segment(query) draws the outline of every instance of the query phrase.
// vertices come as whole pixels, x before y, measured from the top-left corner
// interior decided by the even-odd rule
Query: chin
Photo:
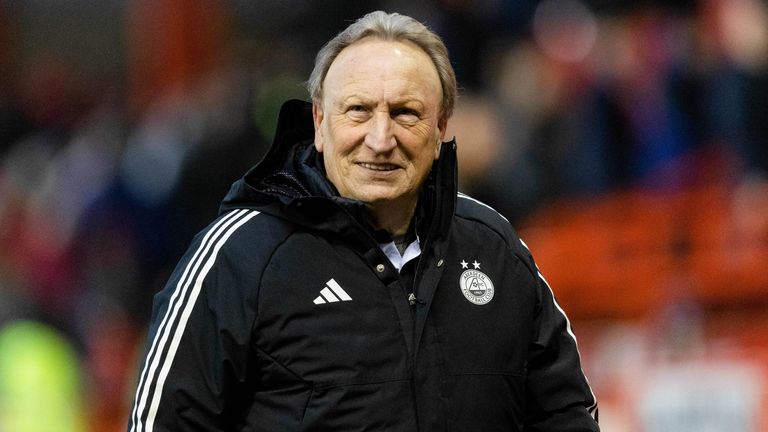
[[[392,203],[406,199],[407,194],[397,191],[383,191],[379,190],[368,193],[357,194],[356,200],[357,199],[369,205],[378,205]]]
[[[372,205],[385,204],[393,201],[394,198],[388,196],[370,195],[359,195],[354,198],[366,204]]]

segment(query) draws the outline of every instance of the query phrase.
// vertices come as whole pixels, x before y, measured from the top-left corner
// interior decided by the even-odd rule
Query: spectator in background
[[[34,321],[19,320],[0,325],[0,409],[0,430],[8,431],[61,432],[84,432],[88,430],[83,407],[85,400],[81,366],[74,347],[58,330]]]

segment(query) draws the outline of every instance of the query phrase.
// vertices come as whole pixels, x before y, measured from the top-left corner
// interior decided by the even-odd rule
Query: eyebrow
[[[350,105],[354,105],[359,104],[369,106],[378,104],[374,100],[358,95],[350,95],[333,103],[334,107],[340,109]],[[426,104],[417,98],[410,96],[406,96],[397,98],[389,103],[390,108],[405,107],[421,110],[425,109]]]
[[[406,107],[421,110],[425,109],[426,105],[423,101],[416,99],[411,98],[409,99],[401,100],[397,100],[393,102],[390,106],[399,107]]]
[[[356,104],[371,105],[375,103],[373,101],[362,96],[354,94],[356,95],[351,95],[337,101],[333,104],[338,107],[343,107],[352,104]]]

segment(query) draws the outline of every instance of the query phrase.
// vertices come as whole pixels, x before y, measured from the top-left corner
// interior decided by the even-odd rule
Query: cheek
[[[360,134],[358,130],[342,129],[333,132],[333,140],[332,145],[327,139],[325,145],[327,150],[340,157],[348,156],[356,151],[361,145],[364,139],[364,134]]]
[[[435,151],[435,145],[433,144],[427,148],[423,149],[419,154],[415,163],[420,174],[420,177],[425,176],[430,170],[435,160],[437,159]]]

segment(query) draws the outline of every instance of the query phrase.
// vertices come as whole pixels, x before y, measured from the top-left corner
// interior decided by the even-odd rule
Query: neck
[[[381,229],[385,230],[392,236],[401,236],[406,234],[416,209],[416,200],[409,201],[402,203],[394,202],[389,202],[372,204],[368,204],[368,211],[369,221],[375,229]]]

